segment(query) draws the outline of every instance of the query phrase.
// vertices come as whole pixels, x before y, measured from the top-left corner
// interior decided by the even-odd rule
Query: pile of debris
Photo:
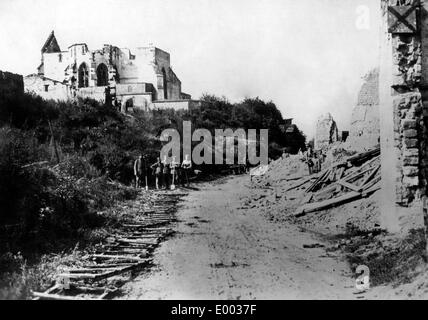
[[[313,177],[306,179],[302,182],[298,183],[295,187],[301,186],[306,183],[312,182],[310,186],[305,190],[306,195],[301,202],[299,207],[294,214],[297,217],[302,216],[310,212],[314,212],[326,209],[365,197],[380,189],[380,148],[378,146],[373,149],[366,152],[356,154],[342,161],[336,163],[320,172],[316,179],[312,183]]]

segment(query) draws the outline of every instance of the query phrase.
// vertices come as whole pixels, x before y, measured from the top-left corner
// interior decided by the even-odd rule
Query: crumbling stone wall
[[[379,121],[379,69],[377,68],[370,71],[364,78],[365,81],[362,86],[358,94],[357,103],[352,112],[351,121],[350,136],[347,143],[356,151],[362,151],[371,148],[379,143],[380,132]]]
[[[422,161],[425,156],[425,143],[423,138],[425,125],[424,126],[422,97],[419,88],[421,84],[422,59],[421,34],[393,33],[392,37],[393,57],[392,61],[393,65],[393,79],[392,87],[397,93],[393,100],[394,128],[394,145],[396,149],[397,159],[397,170],[399,174],[397,178],[397,193],[396,202],[402,205],[408,205],[416,199],[420,198],[420,191],[424,188],[426,184],[424,172],[426,165],[424,161]],[[404,5],[409,6],[416,2],[408,0],[403,2],[391,1],[391,4],[397,6]]]
[[[426,193],[427,151],[426,143],[427,139],[426,127],[427,105],[427,80],[423,81],[422,73],[428,69],[428,61],[423,59],[423,45],[427,46],[428,41],[427,16],[424,12],[428,4],[428,0],[381,0],[383,17],[386,25],[384,47],[388,50],[382,51],[383,71],[382,83],[383,89],[381,112],[382,116],[387,118],[392,116],[393,122],[393,129],[386,125],[381,125],[381,139],[384,144],[381,150],[384,155],[382,166],[382,180],[388,181],[381,186],[386,189],[392,187],[390,197],[394,197],[393,190],[395,189],[394,203],[402,208],[409,206],[420,206],[422,196]],[[394,182],[388,180],[393,168],[384,164],[392,156],[395,165]],[[393,141],[393,146],[389,146],[388,141]],[[425,54],[428,54],[428,47],[425,47]],[[387,215],[388,208],[383,214]],[[386,198],[387,192],[382,196]]]
[[[13,94],[22,93],[24,90],[24,86],[23,79],[22,75],[14,74],[13,73],[0,71],[0,93],[1,95],[8,94]]]
[[[394,145],[396,149],[397,159],[397,164],[396,169],[399,173],[397,177],[397,194],[396,201],[403,205],[407,205],[420,196],[419,191],[421,186],[425,185],[424,176],[420,171],[420,167],[424,165],[420,148],[424,144],[421,138],[424,126],[424,122],[422,116],[422,105],[421,94],[418,92],[408,92],[410,93],[401,94],[394,98],[393,102],[394,122]]]
[[[339,141],[338,133],[338,129],[335,121],[330,113],[326,113],[318,118],[315,137],[314,142],[314,149],[318,150],[322,149],[335,142]]]

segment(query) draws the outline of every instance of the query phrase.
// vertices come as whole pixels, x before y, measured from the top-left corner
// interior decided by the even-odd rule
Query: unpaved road
[[[337,257],[328,256],[323,248],[303,249],[303,244],[322,243],[314,235],[300,231],[296,226],[271,222],[259,213],[257,209],[242,209],[242,198],[249,195],[249,176],[239,176],[224,180],[220,183],[206,183],[199,185],[200,191],[193,191],[185,197],[181,208],[177,213],[178,222],[175,226],[177,233],[161,245],[154,254],[155,267],[149,272],[142,274],[124,286],[125,294],[121,299],[355,299],[355,281],[346,262]]]

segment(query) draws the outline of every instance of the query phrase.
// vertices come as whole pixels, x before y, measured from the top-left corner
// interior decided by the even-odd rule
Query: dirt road
[[[175,226],[177,233],[158,248],[154,255],[155,267],[148,273],[142,274],[124,287],[125,295],[120,299],[355,299],[354,277],[345,261],[327,254],[323,248],[303,248],[304,244],[322,243],[314,235],[300,231],[296,226],[271,222],[256,209],[242,209],[242,199],[249,194],[249,176],[238,176],[215,183],[198,184],[199,191],[192,191],[184,200],[182,208],[177,212],[178,222]]]

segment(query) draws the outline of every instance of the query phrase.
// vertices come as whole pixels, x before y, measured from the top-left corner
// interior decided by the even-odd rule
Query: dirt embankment
[[[366,198],[359,199],[333,208],[310,213],[298,218],[294,217],[293,213],[300,205],[306,196],[305,191],[309,184],[287,191],[291,186],[296,185],[307,175],[307,166],[297,156],[278,160],[273,163],[266,175],[256,178],[251,188],[262,195],[248,197],[247,206],[251,208],[257,208],[272,220],[287,223],[292,223],[323,238],[331,243],[326,251],[346,257],[352,272],[361,264],[369,266],[371,274],[371,284],[378,287],[367,293],[367,298],[423,298],[428,296],[428,275],[425,264],[425,236],[421,226],[420,215],[410,215],[402,218],[403,232],[395,236],[388,235],[380,229],[379,191]],[[297,177],[303,177],[300,181]]]

